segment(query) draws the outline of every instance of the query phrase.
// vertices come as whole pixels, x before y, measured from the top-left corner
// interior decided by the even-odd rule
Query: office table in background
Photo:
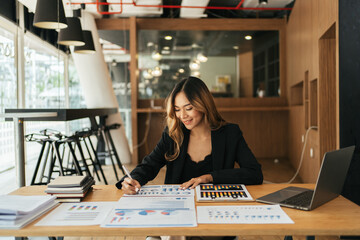
[[[311,211],[304,211],[287,208],[282,208],[295,223],[293,224],[200,224],[196,227],[153,228],[102,228],[99,226],[67,226],[66,228],[59,226],[54,227],[34,226],[38,220],[19,230],[0,230],[1,236],[98,236],[156,236],[167,235],[178,236],[182,235],[191,236],[252,236],[257,235],[272,236],[276,235],[281,236],[289,235],[298,236],[321,236],[360,235],[360,207],[352,202],[341,196]],[[121,190],[117,190],[115,186],[94,185],[94,189],[85,199],[85,201],[117,201],[123,194]],[[288,186],[295,186],[313,189],[315,184],[265,184],[261,185],[247,186],[247,188],[254,199]],[[30,186],[19,189],[10,194],[34,195],[44,194],[45,186]],[[217,205],[264,205],[256,202],[234,202],[198,203],[197,201],[196,206]]]
[[[93,109],[5,109],[5,114],[0,114],[0,117],[3,117],[7,120],[13,120],[14,124],[15,131],[16,157],[17,174],[18,178],[18,183],[19,187],[25,186],[25,168],[24,127],[24,121],[66,121],[75,120],[83,118],[89,118],[91,123],[91,127],[98,127],[95,117],[104,117],[118,112],[118,108],[95,108]]]

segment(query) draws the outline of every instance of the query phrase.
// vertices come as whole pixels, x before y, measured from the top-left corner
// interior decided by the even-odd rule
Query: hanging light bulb
[[[152,71],[152,75],[155,77],[160,77],[162,74],[162,69],[159,67],[155,67]]]
[[[155,48],[151,55],[152,59],[154,59],[156,61],[160,61],[162,58],[162,56],[158,50],[158,45],[155,45]]]
[[[162,59],[162,55],[157,51],[154,51],[152,54],[152,58],[157,61],[160,61]]]
[[[194,61],[190,62],[189,67],[191,70],[199,70],[200,68],[200,61],[196,60],[192,60]]]
[[[153,78],[152,71],[151,69],[148,69],[144,71],[143,70],[142,74],[145,79],[152,79]]]
[[[201,62],[207,62],[208,58],[209,57],[207,57],[202,53],[198,53],[197,56],[197,60],[199,60]]]
[[[200,72],[198,71],[194,71],[194,73],[193,71],[191,75],[195,77],[200,78]]]

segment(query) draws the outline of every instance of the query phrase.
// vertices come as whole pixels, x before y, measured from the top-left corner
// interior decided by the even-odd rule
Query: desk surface
[[[117,112],[119,110],[116,108],[105,108],[81,109],[83,108],[77,109],[69,109],[62,108],[58,109],[5,109],[5,114],[14,113],[25,113],[23,119],[27,121],[66,121],[84,118],[90,117],[103,116],[113,114]],[[35,117],[37,118],[30,117],[26,117],[26,113],[55,113],[53,112],[57,113],[57,117]]]
[[[38,220],[19,230],[0,230],[0,236],[125,236],[145,236],[152,235],[156,236],[163,235],[209,236],[264,235],[296,235],[300,236],[309,235],[360,235],[360,207],[341,196],[311,211],[304,211],[287,208],[282,208],[296,224],[218,224],[214,225],[208,224],[200,224],[196,227],[156,228],[102,228],[98,226],[77,226],[57,227],[33,226]],[[115,186],[111,186],[95,185],[93,191],[86,197],[85,201],[116,201],[122,196],[122,191],[117,190]],[[254,199],[290,185],[280,184],[264,184],[255,186],[246,186]],[[37,195],[44,194],[45,186],[32,186],[20,188],[11,194],[32,195]],[[243,202],[239,203],[216,203],[222,205],[237,205],[262,204],[255,202]],[[313,188],[314,184],[290,184],[293,186],[299,186],[309,188]],[[207,205],[215,203],[196,203],[199,206]]]

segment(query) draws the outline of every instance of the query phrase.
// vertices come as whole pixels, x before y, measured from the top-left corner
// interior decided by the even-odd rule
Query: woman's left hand
[[[196,187],[198,185],[202,183],[208,183],[213,182],[213,179],[211,174],[204,174],[206,175],[198,176],[200,177],[190,179],[189,181],[182,184],[181,184],[180,188],[183,189],[188,189],[188,188],[192,189]]]

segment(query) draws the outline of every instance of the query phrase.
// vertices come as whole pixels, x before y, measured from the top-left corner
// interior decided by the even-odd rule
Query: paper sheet
[[[36,226],[72,226],[79,225],[77,226],[86,225],[98,225],[102,223],[110,211],[114,206],[116,202],[83,202],[79,203],[63,203],[58,207],[37,223]]]
[[[283,211],[279,205],[243,205],[239,206],[197,206],[197,218],[199,224],[287,224],[294,223],[287,214]]]
[[[145,197],[164,196],[186,196],[191,197],[189,196],[194,196],[194,189],[183,189],[185,190],[180,189],[180,185],[150,185],[146,186],[142,186],[137,194],[133,195],[130,195],[124,194],[124,197]]]
[[[115,208],[110,213],[106,218],[101,227],[190,227],[197,226],[194,199],[193,197],[148,197],[144,198],[140,197],[136,198],[132,198],[123,197],[119,201]]]

